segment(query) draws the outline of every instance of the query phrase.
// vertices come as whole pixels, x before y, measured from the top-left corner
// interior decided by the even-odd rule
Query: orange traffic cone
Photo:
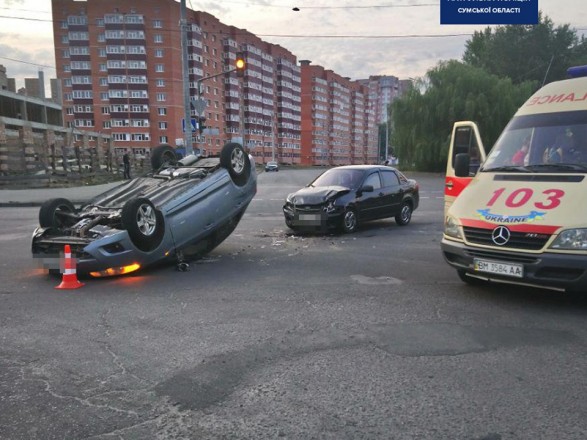
[[[64,270],[63,274],[62,281],[59,285],[54,288],[59,289],[76,289],[82,287],[84,284],[80,282],[77,278],[76,271],[76,265],[75,261],[72,257],[71,252],[70,245],[65,245],[64,254],[65,259],[64,264]]]

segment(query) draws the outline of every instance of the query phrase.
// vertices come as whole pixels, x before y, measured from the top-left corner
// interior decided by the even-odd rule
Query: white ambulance
[[[447,262],[456,269],[460,278],[467,283],[476,284],[491,281],[561,290],[587,292],[587,66],[569,68],[569,79],[548,84],[535,93],[516,113],[490,151],[486,154],[476,125],[471,121],[457,122],[453,128],[445,184],[445,223],[441,248]]]

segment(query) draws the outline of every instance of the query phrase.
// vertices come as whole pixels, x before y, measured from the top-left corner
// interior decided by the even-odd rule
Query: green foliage
[[[403,168],[412,168],[424,171],[442,171],[445,167],[450,135],[454,122],[461,120],[474,120],[479,126],[485,148],[489,150],[505,126],[518,108],[542,83],[566,78],[567,67],[587,64],[587,40],[578,38],[575,31],[567,25],[555,27],[550,18],[539,15],[538,25],[512,25],[489,28],[476,33],[467,43],[462,62],[454,60],[441,62],[434,68],[405,95],[390,106],[391,142]]]
[[[461,120],[472,120],[478,122],[486,149],[491,147],[515,111],[531,94],[537,87],[536,82],[526,82],[515,86],[510,79],[501,79],[479,68],[469,66],[454,60],[439,63],[441,64],[428,72],[425,83],[416,84],[405,96],[391,104],[391,115],[394,129],[392,141],[403,168],[412,168],[424,171],[441,171],[445,169],[450,135],[454,122]]]
[[[566,78],[566,70],[573,65],[580,65],[587,61],[587,45],[582,38],[579,42],[575,31],[567,25],[555,27],[553,23],[548,17],[543,17],[540,13],[538,25],[516,25],[500,26],[493,29],[489,27],[482,31],[475,32],[471,40],[466,43],[466,50],[463,56],[463,61],[472,66],[483,68],[488,72],[501,77],[508,77],[515,83],[531,80],[549,82]]]

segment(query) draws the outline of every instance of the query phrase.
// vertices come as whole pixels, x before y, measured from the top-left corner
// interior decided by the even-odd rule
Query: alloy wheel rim
[[[244,153],[239,147],[232,152],[231,159],[231,163],[232,167],[237,174],[243,173],[242,172],[245,166],[245,160]]]
[[[350,211],[345,214],[345,226],[348,230],[352,230],[355,228],[356,224],[356,218],[354,214],[354,212]]]
[[[141,233],[146,236],[150,236],[154,233],[156,226],[156,215],[154,209],[150,206],[145,204],[140,206],[137,212],[137,225]]]
[[[402,208],[402,220],[405,222],[409,221],[409,220],[411,216],[410,211],[410,209],[407,205]]]

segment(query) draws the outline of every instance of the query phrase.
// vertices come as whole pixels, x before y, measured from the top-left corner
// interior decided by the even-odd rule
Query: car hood
[[[294,193],[290,196],[290,200],[295,204],[310,205],[323,203],[332,198],[337,197],[350,192],[350,189],[342,186],[329,186],[327,187],[306,187]]]

